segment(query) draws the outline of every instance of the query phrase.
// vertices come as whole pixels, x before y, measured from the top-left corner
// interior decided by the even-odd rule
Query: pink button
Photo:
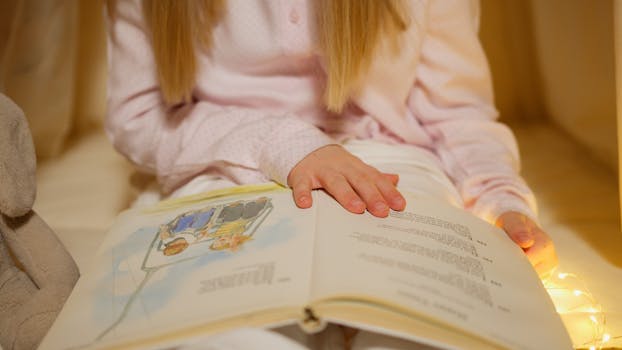
[[[300,19],[300,15],[298,13],[295,9],[292,9],[289,15],[289,18],[290,22],[295,24],[299,23]]]

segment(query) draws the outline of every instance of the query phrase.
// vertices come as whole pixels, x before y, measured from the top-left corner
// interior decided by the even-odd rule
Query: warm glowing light
[[[571,325],[573,323],[566,324],[566,320],[578,320],[577,316],[581,319],[585,320],[589,318],[591,325],[591,336],[584,332],[588,329],[579,330],[576,326],[571,332],[584,333],[586,334],[577,334],[578,338],[584,337],[580,342],[574,344],[575,348],[580,348],[592,350],[599,350],[603,349],[605,343],[609,342],[613,337],[607,333],[607,319],[605,311],[592,294],[586,284],[581,277],[573,273],[561,272],[558,271],[542,281],[555,305],[557,311],[566,325]]]

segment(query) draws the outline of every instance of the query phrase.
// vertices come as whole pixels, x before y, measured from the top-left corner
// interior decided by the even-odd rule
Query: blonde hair
[[[211,47],[212,29],[220,18],[224,4],[224,0],[143,0],[143,9],[146,21],[151,31],[152,45],[157,67],[158,77],[162,93],[166,102],[171,103],[190,100],[191,91],[195,84],[197,67],[196,56],[196,49],[202,47],[207,50]]]
[[[327,68],[327,84],[324,99],[327,110],[340,112],[356,89],[360,78],[369,68],[375,50],[383,35],[392,40],[396,40],[399,34],[408,27],[405,8],[402,0],[319,0],[317,4],[316,12],[319,46],[325,55]],[[144,0],[143,9],[146,20],[151,32],[153,49],[162,93],[166,102],[171,104],[190,100],[193,87],[196,82],[197,64],[196,60],[197,49],[210,50],[212,43],[212,30],[222,16],[225,0]]]

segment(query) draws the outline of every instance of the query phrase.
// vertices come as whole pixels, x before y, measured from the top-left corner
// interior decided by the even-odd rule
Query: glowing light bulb
[[[590,315],[589,318],[593,321],[591,322],[598,323],[598,321],[594,315]]]
[[[564,279],[568,276],[568,273],[559,273],[558,276],[558,278],[563,280]]]
[[[608,342],[611,338],[611,335],[607,333],[606,332],[603,336],[602,341],[604,343]]]
[[[589,350],[596,350],[596,347],[592,345],[593,346],[590,346]]]
[[[583,294],[583,292],[579,290],[574,290],[573,293],[575,296],[579,296]]]

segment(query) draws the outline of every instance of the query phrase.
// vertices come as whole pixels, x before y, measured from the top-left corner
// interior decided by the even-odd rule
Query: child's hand
[[[511,211],[501,214],[497,220],[496,224],[503,229],[506,233],[517,245],[521,247],[540,276],[543,276],[549,273],[557,266],[558,262],[553,242],[547,234],[541,229],[528,217],[520,213]]]
[[[312,152],[300,161],[291,171],[288,176],[288,185],[293,188],[294,201],[299,208],[309,208],[312,204],[311,190],[323,188],[331,195],[347,210],[354,213],[363,213],[366,209],[373,215],[379,217],[388,217],[389,209],[401,210],[405,208],[406,201],[397,190],[398,175],[382,173],[362,161],[338,145],[327,145]]]

